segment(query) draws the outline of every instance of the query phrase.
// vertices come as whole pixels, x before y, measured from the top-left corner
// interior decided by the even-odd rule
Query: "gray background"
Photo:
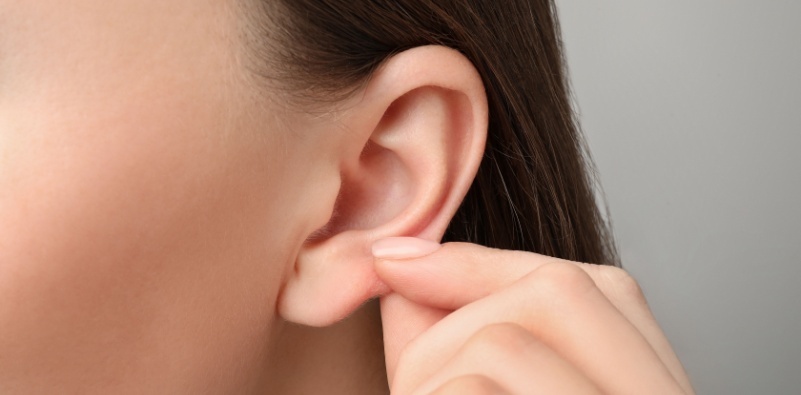
[[[689,373],[699,394],[801,394],[801,179],[801,2],[796,0],[738,1],[712,0],[613,0],[594,2],[557,0],[573,85],[582,123],[600,172],[625,267],[639,280],[655,313]]]

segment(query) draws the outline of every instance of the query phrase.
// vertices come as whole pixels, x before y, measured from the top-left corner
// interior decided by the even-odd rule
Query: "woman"
[[[553,3],[543,0],[379,0],[367,2],[330,0],[80,0],[71,2],[2,0],[0,12],[0,393],[237,394],[392,394],[692,393],[687,377],[632,280],[617,268],[613,245],[594,201],[591,178],[570,108]]]

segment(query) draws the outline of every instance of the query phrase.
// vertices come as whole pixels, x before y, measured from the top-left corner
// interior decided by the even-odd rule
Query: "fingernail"
[[[418,258],[433,253],[442,246],[438,243],[433,241],[412,237],[391,237],[377,240],[372,246],[372,253],[374,257],[382,259],[407,259]]]

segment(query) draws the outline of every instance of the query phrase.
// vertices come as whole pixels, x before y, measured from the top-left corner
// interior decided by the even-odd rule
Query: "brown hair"
[[[526,250],[577,261],[613,265],[618,262],[610,230],[597,205],[594,192],[595,180],[592,164],[572,109],[555,4],[550,0],[244,0],[251,2],[249,36],[253,38],[255,58],[260,60],[259,74],[274,81],[289,82],[285,87],[296,97],[320,100],[338,100],[358,90],[382,63],[394,54],[413,47],[434,44],[457,49],[470,60],[483,78],[489,103],[489,129],[486,151],[474,183],[447,230],[443,241],[466,241],[499,248]]]

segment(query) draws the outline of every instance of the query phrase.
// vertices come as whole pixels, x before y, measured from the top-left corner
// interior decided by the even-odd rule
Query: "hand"
[[[694,394],[687,375],[652,315],[636,282],[622,269],[567,261],[526,252],[498,250],[465,243],[448,243],[439,248],[435,243],[413,238],[390,238],[376,243],[373,248],[377,273],[393,292],[381,300],[388,375],[393,395],[439,394]]]

